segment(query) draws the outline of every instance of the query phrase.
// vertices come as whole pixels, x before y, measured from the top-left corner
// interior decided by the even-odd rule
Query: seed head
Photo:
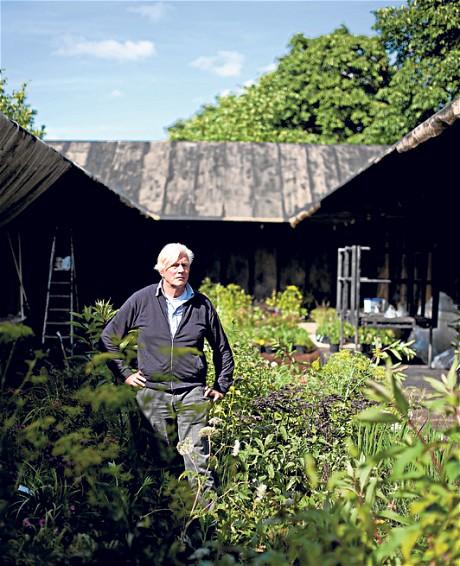
[[[179,441],[176,448],[180,455],[184,456],[189,455],[193,452],[193,443],[191,439],[192,438],[187,438],[182,441]]]
[[[202,437],[208,437],[208,438],[213,436],[217,433],[217,429],[211,426],[205,426],[207,427],[203,427],[199,432],[199,436]]]

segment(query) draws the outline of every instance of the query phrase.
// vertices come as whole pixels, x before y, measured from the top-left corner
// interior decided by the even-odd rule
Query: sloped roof
[[[387,163],[388,158],[395,158],[399,161],[402,156],[400,155],[408,152],[425,143],[431,139],[440,136],[445,131],[460,121],[460,97],[451,102],[442,109],[420,124],[415,128],[409,132],[399,141],[383,150],[380,154],[371,159],[367,166],[359,171],[344,182],[339,185],[325,197],[324,204],[332,199],[336,199],[336,192],[349,183],[352,179],[366,175],[369,170],[381,162]],[[311,215],[311,211],[308,207],[299,213],[296,218],[291,220],[291,226],[295,226],[304,219]],[[320,202],[314,211],[317,211],[321,206]],[[383,148],[386,146],[379,146]]]
[[[84,182],[88,181],[104,190],[108,190],[100,181],[82,168],[78,164],[56,150],[53,146],[36,137],[0,112],[0,226],[7,224],[55,184],[62,182],[65,187],[69,174],[75,175]],[[149,211],[143,209],[139,203],[130,201],[127,195],[119,194],[120,199],[124,204],[137,209],[146,216],[151,216]]]
[[[378,156],[384,152],[386,146],[277,144],[273,143],[214,142],[78,142],[52,141],[49,145],[83,168],[91,175],[154,219],[185,220],[210,220],[276,222],[289,222],[301,212],[307,210],[311,213],[325,196],[369,165]]]
[[[460,117],[460,97],[459,97],[419,125],[406,135],[398,142],[394,146],[396,150],[400,153],[411,150],[432,138],[441,135],[444,131],[455,123]]]
[[[0,226],[4,225],[19,214],[42,194],[72,170],[77,172],[86,178],[90,178],[88,174],[70,160],[11,120],[0,112]]]
[[[0,226],[18,214],[67,172],[72,165],[68,160],[34,136],[0,113]]]

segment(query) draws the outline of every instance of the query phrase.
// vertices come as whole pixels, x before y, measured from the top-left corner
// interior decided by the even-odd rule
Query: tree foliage
[[[382,88],[377,95],[382,104],[374,122],[367,130],[368,142],[390,143],[395,141],[460,94],[460,3],[455,0],[409,0],[406,5],[399,7],[388,7],[376,11],[376,22],[374,28],[378,31],[387,50],[394,59],[395,71],[389,84]]]
[[[460,88],[460,4],[457,0],[408,0],[406,5],[376,10],[375,36],[352,35],[344,26],[329,34],[310,39],[301,34],[294,35],[290,41],[288,53],[280,58],[276,70],[266,74],[240,94],[217,97],[216,102],[202,107],[191,119],[177,121],[168,130],[171,140],[187,140],[328,143],[393,143],[415,126],[459,95]]]
[[[0,111],[8,117],[16,122],[21,126],[39,138],[43,138],[45,134],[45,128],[43,125],[38,128],[35,127],[35,118],[37,111],[31,107],[27,101],[27,92],[26,94],[27,83],[23,83],[18,90],[14,90],[10,93],[7,92],[7,79],[3,70],[0,68]]]
[[[280,59],[276,70],[261,77],[257,83],[249,87],[241,94],[218,97],[215,105],[207,105],[189,120],[176,122],[168,129],[171,139],[298,142],[315,143],[331,143],[349,141],[361,142],[362,132],[377,111],[376,92],[389,83],[389,67],[388,58],[382,44],[376,37],[354,36],[343,26],[330,34],[310,39],[301,34],[294,35],[289,44],[289,52]]]

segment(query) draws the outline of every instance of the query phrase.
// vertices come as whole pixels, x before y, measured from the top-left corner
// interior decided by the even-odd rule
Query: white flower
[[[223,423],[223,421],[221,418],[217,417],[213,417],[209,420],[209,424],[212,426],[217,426]]]
[[[274,368],[278,366],[278,363],[276,361],[272,361],[270,364],[270,367]]]
[[[240,449],[240,441],[237,439],[236,439],[234,444],[232,452],[232,456],[236,457],[237,456],[238,456]]]
[[[267,485],[262,483],[258,485],[258,486],[256,489],[256,500],[262,500],[266,494],[267,489]]]
[[[203,427],[199,432],[199,436],[202,437],[210,437],[214,436],[217,432],[216,428],[215,428],[211,426],[205,426],[207,427]]]
[[[193,452],[193,443],[191,439],[192,438],[187,438],[182,441],[179,441],[176,448],[180,455],[184,456],[189,455]]]

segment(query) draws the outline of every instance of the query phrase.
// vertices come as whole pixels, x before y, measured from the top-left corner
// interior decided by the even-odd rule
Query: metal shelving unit
[[[362,252],[369,252],[371,248],[366,246],[352,245],[338,249],[337,268],[337,286],[336,309],[341,322],[341,330],[340,343],[342,347],[344,340],[343,330],[345,321],[351,323],[354,328],[354,342],[357,349],[359,341],[358,336],[360,326],[401,329],[412,329],[417,325],[429,329],[429,339],[428,364],[431,365],[432,355],[433,330],[437,325],[437,318],[439,295],[432,282],[428,277],[416,278],[411,270],[407,277],[395,280],[384,278],[375,278],[363,276],[361,272],[362,260]],[[392,283],[396,285],[406,285],[407,291],[408,315],[388,318],[381,314],[372,314],[364,313],[361,308],[361,302],[362,286],[368,284],[381,284],[388,285]],[[432,301],[432,313],[430,318],[425,315],[425,302],[426,290],[429,285],[431,287]],[[414,289],[416,284],[419,289],[420,300],[417,304]],[[411,261],[411,266],[416,265]],[[419,309],[421,314],[416,314]],[[427,260],[426,265],[430,264]]]

